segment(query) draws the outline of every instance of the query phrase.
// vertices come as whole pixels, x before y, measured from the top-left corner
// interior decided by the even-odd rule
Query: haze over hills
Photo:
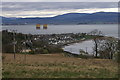
[[[41,17],[25,18],[13,18],[1,17],[2,19],[2,24],[20,24],[18,25],[23,24],[98,24],[107,23],[105,24],[110,23],[118,23],[118,13],[116,12],[98,12],[96,13],[91,13],[93,14],[85,13],[69,13],[65,14],[52,17]]]

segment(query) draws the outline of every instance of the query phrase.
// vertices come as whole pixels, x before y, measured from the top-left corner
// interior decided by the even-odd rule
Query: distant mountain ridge
[[[44,17],[46,18],[42,17],[28,18],[10,18],[2,17],[1,15],[2,20],[2,24],[95,24],[110,23],[118,23],[118,14],[120,13],[116,12],[98,12],[96,13],[91,13],[93,14],[85,13],[69,13],[65,14],[52,17]]]

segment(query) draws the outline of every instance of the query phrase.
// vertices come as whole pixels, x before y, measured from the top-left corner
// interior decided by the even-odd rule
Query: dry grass
[[[117,63],[111,60],[105,59],[85,59],[69,57],[64,57],[61,52],[60,54],[42,54],[30,55],[26,55],[26,61],[25,59],[25,55],[23,54],[17,54],[16,56],[16,60],[13,59],[13,54],[3,54],[4,57],[5,55],[5,59],[3,61],[3,77],[8,78],[47,78],[53,78],[57,77],[62,78],[68,78],[66,77],[73,78],[92,78],[116,78],[117,76],[118,66],[117,68]]]

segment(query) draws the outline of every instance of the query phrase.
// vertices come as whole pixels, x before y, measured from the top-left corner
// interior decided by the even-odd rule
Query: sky
[[[8,0],[5,1],[7,2],[2,2],[2,5],[0,5],[1,10],[2,8],[2,13],[0,13],[0,16],[9,17],[23,17],[21,18],[30,17],[51,17],[64,14],[71,13],[88,13],[103,12],[118,12],[118,3],[116,2],[8,2],[6,1],[10,1]]]
[[[2,2],[119,2],[119,0],[2,0]]]

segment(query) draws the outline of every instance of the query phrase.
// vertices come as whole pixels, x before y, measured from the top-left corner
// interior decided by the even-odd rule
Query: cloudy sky
[[[120,0],[2,0],[2,2],[118,2]]]
[[[11,17],[24,17],[22,18],[27,17],[52,17],[58,15],[69,13],[87,13],[102,12],[118,12],[118,3],[116,2],[3,2],[1,6],[0,6],[2,9],[2,14],[1,12],[0,16]]]

